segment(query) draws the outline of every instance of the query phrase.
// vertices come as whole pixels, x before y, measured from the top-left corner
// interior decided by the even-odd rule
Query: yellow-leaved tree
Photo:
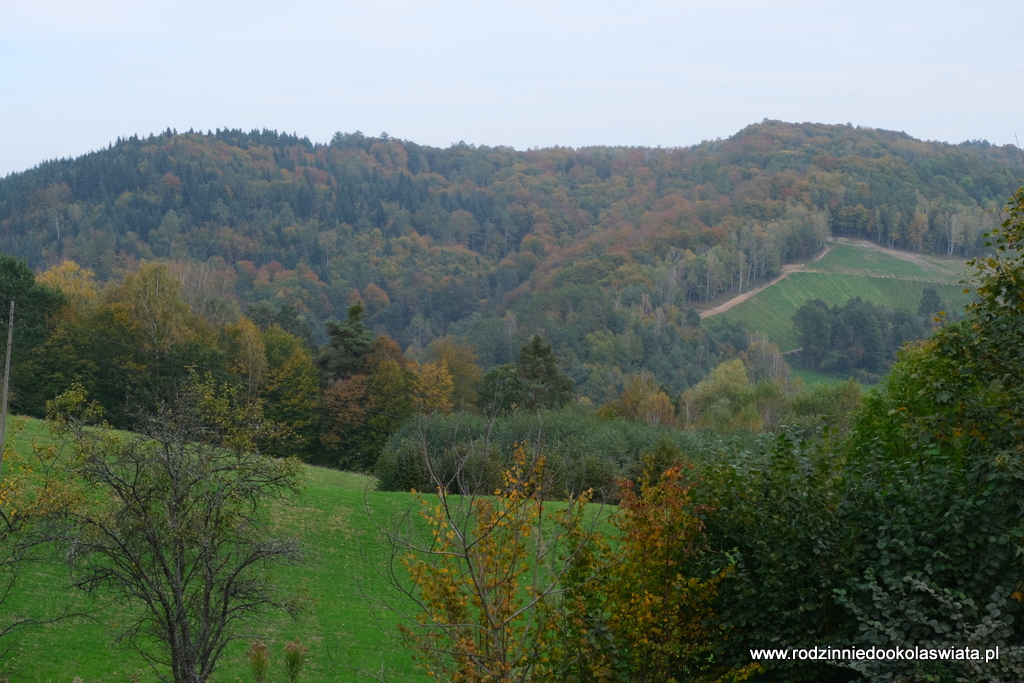
[[[425,363],[418,368],[416,387],[416,412],[420,414],[428,414],[436,412],[447,413],[452,410],[454,385],[452,376],[444,359]]]
[[[53,552],[49,545],[59,534],[59,522],[64,519],[70,507],[80,500],[81,491],[67,474],[67,454],[54,443],[41,446],[33,442],[28,448],[14,449],[15,436],[23,429],[24,421],[19,418],[9,427],[1,463],[0,486],[0,605],[16,591],[21,572],[29,563],[40,560],[39,552]],[[72,615],[72,608],[38,604],[30,608],[30,613],[2,610],[0,620],[0,639],[26,625],[49,623]],[[7,654],[11,647],[0,647],[0,658]]]
[[[428,357],[435,363],[444,363],[452,383],[451,401],[455,409],[464,409],[476,404],[478,389],[484,374],[477,362],[477,356],[472,347],[458,340],[452,335],[447,335],[430,342],[427,348]]]
[[[228,370],[244,382],[246,389],[246,401],[253,401],[259,396],[267,379],[268,369],[266,346],[261,332],[251,320],[243,316],[236,322],[229,323],[223,328],[228,354]]]
[[[99,289],[93,270],[83,268],[73,260],[64,260],[59,264],[51,267],[37,277],[36,282],[58,289],[64,293],[73,308],[80,309],[89,307],[94,304],[99,293]]]
[[[674,423],[675,412],[670,398],[658,385],[653,375],[648,370],[628,377],[623,393],[620,398],[621,414],[630,419],[645,422],[652,425],[658,425],[663,424],[671,427]]]
[[[420,515],[411,513],[386,530],[394,550],[385,574],[401,599],[388,606],[399,615],[401,635],[430,676],[446,681],[507,683],[558,679],[563,644],[560,634],[564,618],[560,611],[574,557],[593,542],[599,515],[587,514],[588,494],[561,504],[543,500],[543,458],[531,456],[519,445],[492,496],[455,496],[438,487],[432,502],[423,497]]]

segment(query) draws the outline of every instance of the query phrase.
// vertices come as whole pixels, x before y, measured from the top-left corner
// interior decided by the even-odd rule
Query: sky
[[[384,133],[421,144],[446,147],[456,142],[517,148],[600,145],[683,146],[728,136],[761,119],[839,123],[903,131],[919,139],[955,142],[982,138],[1003,145],[1024,137],[1024,58],[1021,53],[1019,1],[733,0],[635,0],[631,2],[539,0],[372,0],[160,0],[0,0],[0,178],[53,158],[74,157],[102,148],[119,138],[171,129],[268,128],[327,143],[335,132]]]

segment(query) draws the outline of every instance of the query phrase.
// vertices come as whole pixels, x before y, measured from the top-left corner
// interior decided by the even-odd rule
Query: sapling
[[[309,649],[302,644],[298,636],[294,641],[287,643],[285,647],[285,662],[289,683],[296,683],[308,653]]]
[[[255,683],[265,683],[269,664],[269,652],[267,647],[264,642],[260,640],[255,640],[247,652],[250,665]]]

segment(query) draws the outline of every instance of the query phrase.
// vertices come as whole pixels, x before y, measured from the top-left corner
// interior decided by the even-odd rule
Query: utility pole
[[[13,330],[15,302],[12,298],[10,305],[8,327],[8,336],[2,394],[2,406],[0,406],[0,468],[2,468],[3,457],[5,450],[6,426],[9,386],[11,354],[13,342]]]

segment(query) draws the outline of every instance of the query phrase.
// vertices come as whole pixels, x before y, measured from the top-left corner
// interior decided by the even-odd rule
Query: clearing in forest
[[[970,295],[964,294],[961,282],[967,275],[966,263],[961,260],[949,260],[888,249],[865,241],[835,239],[817,259],[802,265],[788,264],[781,275],[769,283],[703,312],[702,318],[721,314],[725,320],[745,320],[755,330],[765,335],[785,351],[795,349],[797,345],[791,317],[807,301],[818,298],[830,305],[842,305],[853,296],[891,308],[900,308],[916,312],[923,290],[928,287],[934,288],[951,311],[961,311],[971,299]]]

